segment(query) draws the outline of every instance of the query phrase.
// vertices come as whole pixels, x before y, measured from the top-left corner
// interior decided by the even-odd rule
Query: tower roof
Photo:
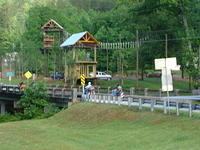
[[[89,32],[85,31],[85,32],[76,33],[72,35],[61,44],[60,47],[65,47],[72,46],[76,44],[92,45],[99,45],[99,43]]]

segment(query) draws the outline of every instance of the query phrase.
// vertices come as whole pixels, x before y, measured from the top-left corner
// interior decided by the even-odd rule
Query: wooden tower
[[[96,49],[99,45],[100,44],[89,32],[85,31],[86,32],[77,33],[72,35],[64,42],[59,46],[65,49],[72,50],[72,58],[74,63],[72,64],[66,64],[65,69],[65,80],[70,79],[75,79],[72,81],[80,79],[80,75],[84,74],[85,75],[87,79],[95,79],[96,77],[96,66],[97,62],[96,57]],[[82,55],[82,60],[80,59],[80,55],[83,54],[79,52],[82,50],[87,50],[87,54],[85,51],[86,56],[84,58]],[[92,72],[94,76],[92,76],[88,75]],[[89,57],[92,56],[92,58]]]
[[[50,49],[55,46],[59,46],[62,41],[63,43],[63,34],[64,30],[62,26],[58,24],[55,20],[52,19],[50,20],[42,26],[43,34],[43,48],[46,49]],[[58,37],[55,37],[56,36]]]
[[[51,52],[48,50],[56,50],[58,49],[60,44],[63,42],[64,36],[64,28],[55,21],[56,20],[51,19],[46,23],[41,27],[41,28],[43,32],[43,47],[44,53],[46,60],[46,64],[44,66],[45,75],[48,76],[49,76],[49,55],[51,55]],[[58,54],[61,55],[58,57],[62,56],[62,54]],[[57,60],[54,61],[57,62]],[[60,64],[62,63],[57,63]],[[57,67],[53,67],[55,68]],[[59,68],[61,68],[60,66]],[[54,70],[55,73],[55,69]]]

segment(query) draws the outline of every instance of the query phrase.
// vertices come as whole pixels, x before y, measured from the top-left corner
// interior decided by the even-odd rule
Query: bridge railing
[[[166,92],[162,92],[162,90],[160,89],[150,89],[146,88],[142,89],[138,89],[133,87],[134,88],[123,88],[123,91],[124,95],[139,95],[148,96],[146,95],[153,96],[158,96],[163,97],[161,96],[166,96]],[[183,90],[175,89],[174,91],[170,92],[170,95],[178,96],[181,95],[197,95],[194,92],[194,90]],[[111,91],[115,88],[110,87],[104,88],[106,87],[95,86],[95,93],[110,94],[113,92]],[[82,88],[80,85],[78,88],[79,90],[77,91],[82,92]],[[200,90],[198,90],[199,91],[200,93]]]
[[[20,87],[19,86],[11,85],[1,85],[0,88],[0,92],[12,93],[16,93],[21,94],[22,91]]]
[[[82,95],[82,101],[98,103],[113,104],[123,105],[132,106],[138,106],[140,111],[144,107],[149,107],[152,112],[156,109],[154,108],[159,108],[163,109],[163,110],[166,115],[168,111],[169,112],[174,109],[176,110],[176,115],[179,116],[181,107],[180,108],[181,104],[186,104],[189,106],[185,109],[184,107],[184,110],[188,110],[189,114],[189,118],[190,116],[191,118],[193,109],[194,109],[193,104],[194,101],[190,99],[173,98],[173,99],[165,97],[153,96],[132,95],[127,96],[122,98],[123,97],[119,97],[113,96],[109,94],[98,94],[98,93],[94,95]]]

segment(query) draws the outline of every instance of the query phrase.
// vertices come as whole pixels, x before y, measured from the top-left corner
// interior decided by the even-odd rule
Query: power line
[[[193,37],[189,37],[173,38],[170,39],[169,37],[168,41],[178,41],[187,40],[191,40],[200,39],[200,36],[197,36]],[[141,40],[140,38],[139,43],[142,43],[140,44],[145,43],[150,43],[161,42],[165,42],[165,39],[149,40]],[[138,43],[137,41],[131,41],[133,42],[128,42],[116,43],[118,42],[114,43],[103,43],[101,44],[109,45],[113,44],[122,45],[122,47],[126,44],[133,44],[133,45]],[[15,49],[39,49],[41,50],[42,48],[38,46],[39,47],[20,47],[22,48],[18,47],[15,47]],[[3,47],[0,47],[1,50],[8,50],[13,48],[11,47],[7,48]],[[53,46],[55,47],[50,47],[53,48],[61,48],[58,46]],[[84,47],[84,46],[82,47],[83,49]],[[135,47],[130,47],[133,48]],[[79,47],[81,48],[81,46]],[[101,49],[100,47],[99,49]],[[104,49],[103,47],[102,49]],[[114,47],[113,49],[115,49]]]

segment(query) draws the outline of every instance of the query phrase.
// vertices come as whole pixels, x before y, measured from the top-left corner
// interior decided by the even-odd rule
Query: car
[[[112,76],[104,72],[96,72],[96,78],[104,80],[111,80],[112,78]],[[89,74],[91,75],[89,76],[94,77],[94,74],[92,73]]]
[[[64,79],[64,72],[57,72],[51,75],[52,80],[53,79],[58,79],[61,80],[59,79]]]
[[[160,78],[161,77],[161,73],[159,72],[155,72],[157,73],[149,73],[148,72],[147,77],[152,78]]]

